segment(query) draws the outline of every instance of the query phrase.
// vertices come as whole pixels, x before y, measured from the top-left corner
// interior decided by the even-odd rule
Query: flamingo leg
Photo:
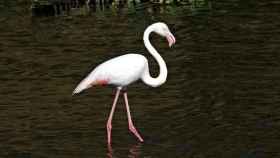
[[[138,138],[140,142],[143,142],[144,141],[133,124],[130,112],[130,110],[128,102],[127,92],[124,92],[123,94],[126,106],[127,113],[128,119],[129,130]]]
[[[111,145],[111,137],[112,121],[113,115],[115,110],[116,104],[118,100],[121,89],[119,88],[117,88],[117,92],[116,92],[115,96],[111,110],[107,123],[107,135],[108,145]]]

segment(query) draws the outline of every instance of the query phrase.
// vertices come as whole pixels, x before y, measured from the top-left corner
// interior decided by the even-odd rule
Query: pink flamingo
[[[107,135],[108,145],[112,144],[111,143],[111,132],[112,126],[111,124],[117,101],[119,97],[120,91],[130,84],[140,79],[146,84],[153,87],[157,87],[165,83],[167,76],[167,69],[166,64],[161,56],[151,44],[149,40],[149,36],[152,31],[164,37],[166,37],[170,47],[176,42],[175,38],[170,31],[167,25],[163,23],[159,22],[151,25],[145,30],[143,38],[145,46],[150,53],[156,60],[159,65],[160,71],[159,75],[155,78],[151,77],[149,72],[149,68],[147,59],[143,55],[137,54],[127,54],[120,56],[116,57],[105,62],[96,67],[89,75],[80,82],[73,92],[73,94],[76,94],[95,85],[113,85],[117,87],[117,89],[110,114],[107,123]],[[126,106],[127,115],[128,119],[129,130],[138,138],[140,142],[144,141],[133,124],[130,112],[128,101],[127,93],[128,92],[124,91],[123,95]]]

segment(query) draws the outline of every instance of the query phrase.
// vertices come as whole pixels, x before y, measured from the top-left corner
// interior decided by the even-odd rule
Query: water
[[[159,7],[144,4],[134,9],[109,9],[81,16],[31,17],[28,3],[5,1],[1,4],[0,46],[1,80],[0,97],[0,152],[3,157],[73,158],[80,157],[149,158],[190,157],[194,158],[219,157],[248,158],[279,157],[280,103],[280,58],[279,53],[280,27],[279,5],[278,1],[233,1],[214,1],[202,6],[173,6]],[[140,144],[128,130],[123,98],[119,101],[113,121],[112,138],[112,152],[108,151],[106,143],[106,131],[105,126],[115,91],[109,87],[95,87],[77,96],[71,96],[73,88],[96,65],[107,59],[130,52],[143,54],[148,57],[153,74],[157,75],[158,69],[157,64],[146,51],[142,42],[143,31],[148,25],[157,21],[164,21],[169,25],[177,40],[176,45],[170,49],[164,39],[153,35],[151,40],[166,61],[169,73],[167,82],[159,88],[151,88],[140,82],[135,83],[127,89],[134,123],[146,142]]]

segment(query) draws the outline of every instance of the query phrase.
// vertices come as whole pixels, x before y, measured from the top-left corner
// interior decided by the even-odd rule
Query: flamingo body
[[[138,54],[124,54],[126,55],[119,56],[111,59],[97,66],[85,79],[80,82],[73,92],[74,94],[79,93],[84,90],[91,87],[91,86],[100,84],[102,85],[107,84],[114,85],[118,87],[124,87],[140,79],[147,70],[148,66],[148,62],[146,58],[142,55]]]

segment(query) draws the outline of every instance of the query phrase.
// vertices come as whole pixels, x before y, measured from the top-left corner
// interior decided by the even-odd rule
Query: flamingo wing
[[[73,92],[73,94],[75,94],[79,93],[84,90],[89,88],[94,85],[104,85],[109,84],[122,87],[122,86],[126,86],[135,81],[139,79],[142,75],[144,71],[147,66],[147,60],[143,55],[137,54],[124,54],[126,55],[119,56],[111,59],[99,65],[85,78],[80,82]]]

